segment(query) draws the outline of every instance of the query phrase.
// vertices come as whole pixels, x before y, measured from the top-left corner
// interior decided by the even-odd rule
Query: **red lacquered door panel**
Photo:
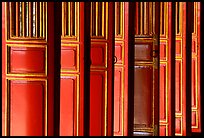
[[[194,30],[192,36],[192,87],[192,96],[191,94],[192,102],[192,132],[201,132],[201,105],[200,88],[200,2],[194,2]]]
[[[3,135],[10,136],[40,136],[53,135],[54,127],[54,116],[53,111],[54,107],[53,103],[54,93],[54,83],[55,85],[54,78],[54,46],[55,38],[57,37],[54,31],[54,16],[47,16],[50,15],[54,15],[54,2],[47,3],[45,2],[3,2],[2,17],[2,35],[3,33],[2,42],[2,118],[2,129]]]
[[[175,16],[176,22],[175,26],[176,40],[176,51],[175,72],[176,81],[175,90],[175,121],[176,125],[175,130],[175,135],[186,135],[186,128],[185,130],[186,121],[185,123],[186,117],[186,102],[188,101],[185,101],[186,93],[186,51],[186,25],[185,27],[186,21],[186,3],[184,2],[176,2],[176,18]]]
[[[113,107],[112,103],[113,83],[113,59],[114,37],[114,3],[110,2],[91,2],[91,23],[90,21],[91,29],[91,47],[90,56],[91,60],[90,75],[90,119],[89,135],[94,136],[101,136],[112,135],[113,128],[112,121],[112,111]]]
[[[130,28],[130,24],[129,17],[130,19],[129,12],[129,7],[130,3],[128,2],[116,2],[115,5],[115,55],[114,74],[114,127],[113,131],[115,136],[127,136],[128,134],[128,56],[129,58],[128,51],[130,35],[128,27],[129,28]]]
[[[89,34],[90,36],[89,16],[90,4],[83,2],[62,2],[62,26],[61,49],[61,73],[60,96],[60,126],[59,130],[60,136],[75,136],[84,135],[84,94],[87,89],[85,89],[85,80],[89,85],[87,78],[86,79],[85,74],[88,58],[85,54],[89,47]]]
[[[159,104],[158,90],[159,87],[158,82],[158,70],[159,66],[158,61],[158,53],[159,51],[158,46],[159,38],[158,40],[159,32],[159,3],[155,2],[136,2],[136,15],[135,30],[134,61],[135,59],[134,68],[134,124],[133,135],[158,135],[159,115],[158,109]]]
[[[159,135],[162,136],[170,136],[174,135],[174,123],[172,124],[175,120],[174,116],[175,112],[172,108],[172,104],[176,103],[175,102],[174,98],[175,88],[175,82],[174,78],[175,74],[174,67],[175,69],[175,48],[174,44],[175,40],[174,39],[175,35],[173,31],[175,30],[175,21],[174,17],[175,18],[173,9],[174,9],[175,5],[174,3],[170,2],[161,2],[160,13],[160,73],[160,77],[159,86],[160,84],[159,91],[159,99],[160,97],[159,106],[160,117],[159,120]]]

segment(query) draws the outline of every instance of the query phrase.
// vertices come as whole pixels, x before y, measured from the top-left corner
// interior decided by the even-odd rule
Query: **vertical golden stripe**
[[[43,2],[43,28],[42,33],[43,31],[43,37],[45,37],[45,32],[46,28],[45,30],[46,22],[46,2]]]
[[[32,37],[32,31],[33,33],[32,28],[32,4],[33,3],[29,2],[29,37]]]
[[[16,2],[16,37],[19,37],[19,4],[20,3]]]
[[[163,2],[160,2],[160,36],[162,33],[162,20],[164,20],[162,17],[163,12],[162,9],[163,4],[162,6]]]
[[[153,34],[155,34],[155,26],[156,28],[155,21],[155,9],[156,11],[155,6],[155,2],[153,2],[153,18],[152,16],[153,20],[153,24],[152,22],[153,26]]]
[[[73,2],[70,2],[70,36],[72,36],[72,32],[73,24],[72,25],[73,17],[73,7],[72,6]]]
[[[148,26],[147,18],[147,14],[146,16],[147,12],[147,4],[146,6],[147,2],[144,2],[144,34],[147,34],[147,24]]]
[[[143,33],[143,2],[140,2],[140,20],[139,18],[140,22],[140,35],[144,34]]]
[[[150,2],[149,5],[149,30],[150,34],[153,32],[152,27],[153,29],[152,25],[153,25],[152,21],[153,15],[152,16],[153,7],[152,9],[153,5],[152,3],[154,2]]]
[[[62,2],[62,37],[64,37],[64,32],[65,26],[64,23],[65,25],[64,21],[65,22],[64,18],[65,20],[65,4],[64,3],[66,2]]]
[[[70,7],[71,3],[70,5],[71,2],[68,2],[68,33],[67,31],[69,37],[71,35],[70,32],[71,29],[70,26],[71,21],[70,20],[71,16],[70,18],[71,14],[70,10],[71,11]]]
[[[25,16],[26,18],[25,13],[25,2],[22,2],[22,23],[23,33],[23,37],[25,37],[26,31],[26,20]]]
[[[13,13],[12,6],[12,2],[9,2],[9,22],[10,20],[9,24],[10,28],[9,33],[11,38],[13,34],[13,30],[12,32],[13,28],[13,23],[12,18],[13,20],[12,15],[12,11]]]
[[[93,14],[93,7],[92,9],[93,3],[91,2],[90,15],[90,36],[93,36],[93,32],[92,34],[93,28],[93,16],[92,18]]]
[[[39,15],[40,13],[40,17],[39,21],[36,21],[40,23],[40,31],[39,29],[40,33],[40,37],[42,37],[42,2],[38,2],[40,3],[40,10]]]
[[[104,24],[105,21],[103,20],[105,19],[104,16],[102,16],[102,36],[104,36],[105,25]],[[102,15],[107,15],[105,13],[105,2],[102,2]]]
[[[96,31],[95,29],[96,33],[96,36],[98,36],[98,32],[99,26],[98,27],[99,21],[99,16],[98,5],[99,7],[98,2],[96,2],[96,21],[95,19],[96,23],[95,22],[96,26]]]
[[[149,31],[149,23],[150,25],[149,21],[149,17],[148,19],[149,13],[149,2],[146,2],[146,15],[145,13],[146,19],[146,34],[147,34],[151,33]]]
[[[117,36],[117,12],[118,14],[117,9],[118,2],[116,2],[115,5],[115,12],[116,10],[115,15],[115,36]]]
[[[64,11],[63,9],[64,13],[64,16],[63,14],[64,18],[64,23],[63,21],[64,27],[64,35],[67,35],[68,21],[67,23],[68,17],[68,10],[67,6],[68,8],[67,4],[69,3],[65,2],[64,3]]]
[[[175,32],[177,35],[177,26],[178,28],[177,22],[178,10],[178,2],[176,2],[175,9],[175,23],[176,21],[175,26]]]

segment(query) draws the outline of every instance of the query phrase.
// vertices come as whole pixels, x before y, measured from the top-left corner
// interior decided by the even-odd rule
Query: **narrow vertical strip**
[[[104,26],[105,22],[104,19],[105,21],[105,17],[104,16],[106,15],[105,12],[105,2],[102,2],[102,15],[105,15],[103,16],[102,16],[102,36],[104,36],[104,30],[106,30],[105,28],[105,24]]]
[[[152,30],[153,26],[153,13],[152,15],[153,11],[153,2],[150,2],[149,5],[149,24],[150,22],[149,27],[149,31],[151,35],[153,32],[153,28]]]
[[[15,14],[16,18],[16,22],[15,20],[16,26],[16,37],[19,37],[19,2],[16,2],[16,16]]]
[[[42,37],[42,20],[43,22],[42,17],[42,2],[38,2],[40,3],[40,10],[39,15],[40,13],[40,17],[39,21],[36,21],[40,23],[40,31],[39,29],[40,33],[40,36],[38,37]]]
[[[12,18],[13,20],[12,16],[13,18],[12,14],[13,10],[12,6],[12,2],[9,2],[9,29],[10,27],[9,34],[11,38],[13,35],[13,30],[12,32],[13,28],[13,23]]]
[[[37,36],[36,35],[36,2],[33,2],[33,12],[32,10],[33,17],[32,30],[33,30],[32,33],[33,37]]]
[[[23,30],[22,28],[23,32],[23,37],[25,37],[26,33],[26,13],[25,2],[22,2],[22,26]]]
[[[64,29],[65,27],[65,22],[64,24],[65,20],[64,21],[65,17],[65,2],[62,2],[62,37],[64,37],[65,33]]]
[[[139,18],[140,22],[140,35],[144,34],[143,33],[143,2],[140,2],[140,20]]]
[[[67,27],[68,31],[67,29],[67,35],[70,36],[70,25],[71,27],[70,22],[71,17],[69,16],[71,16],[71,12],[69,11],[71,11],[70,7],[70,3],[72,2],[68,2],[67,5],[68,12],[67,15],[68,13],[68,18],[67,22],[68,28]]]
[[[29,2],[29,37],[32,37],[32,31],[33,33],[32,28],[32,2]]]
[[[39,5],[38,7],[39,3],[40,2],[36,2],[35,7],[36,5],[35,16],[36,14],[35,25],[36,23],[35,27],[36,25],[35,29],[36,37],[40,37],[39,36],[38,30],[40,29],[38,29],[39,27],[38,23],[39,21],[38,22],[39,15],[39,11],[38,13],[39,9]]]
[[[25,2],[25,8],[26,20],[25,25],[26,23],[25,27],[26,25],[26,37],[29,36],[29,7],[28,2]]]
[[[147,17],[147,2],[143,2],[144,7],[143,5],[144,13],[144,23],[143,21],[144,27],[144,34],[147,35],[147,24],[148,26]]]
[[[96,17],[95,21],[96,29],[96,36],[98,36],[98,31],[99,25],[98,27],[99,19],[99,14],[98,7],[99,5],[97,1],[96,3]]]

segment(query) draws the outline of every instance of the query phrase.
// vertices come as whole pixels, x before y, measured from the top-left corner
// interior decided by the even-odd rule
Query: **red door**
[[[84,114],[84,100],[86,95],[87,87],[89,84],[88,78],[86,74],[89,67],[87,64],[89,64],[88,58],[90,56],[86,54],[89,50],[90,30],[90,26],[89,22],[90,18],[90,3],[86,2],[62,2],[62,26],[61,49],[61,73],[60,96],[60,136],[73,136],[84,135],[84,119],[85,121]]]
[[[158,50],[159,34],[159,3],[155,2],[136,2],[136,11],[135,34],[135,43],[134,47],[135,51],[134,58],[135,61],[134,66],[134,124],[133,135],[158,135],[159,116],[158,113],[159,113],[158,109],[159,104],[158,89],[159,88],[158,81],[158,70],[159,66],[158,61],[158,56],[159,48]]]
[[[56,39],[58,32],[54,31],[54,16],[48,16],[50,15],[54,15],[54,2],[4,2],[2,10],[2,82],[2,131],[4,136],[40,136],[53,135],[54,126],[53,124],[54,116],[53,111],[54,107],[53,103],[54,93],[54,84],[59,83],[54,81],[54,73],[55,71],[53,62],[55,57],[54,50],[54,44],[57,40]]]
[[[192,102],[192,132],[201,132],[201,105],[200,88],[200,2],[194,2],[194,30],[192,36],[192,73],[192,86],[191,84],[192,90],[192,96],[191,94]]]
[[[112,103],[113,93],[113,64],[114,32],[114,7],[115,7],[113,2],[91,2],[91,33],[90,31],[91,37],[91,56],[90,79],[90,110],[89,135],[94,136],[109,136],[113,134],[112,131],[113,131],[112,118],[113,112],[112,114],[113,107]]]
[[[175,47],[175,14],[175,3],[169,2],[161,2],[160,5],[161,5],[160,10],[160,67],[159,96],[160,99],[159,104],[159,110],[160,114],[159,119],[159,135],[162,136],[171,136],[175,134],[175,126],[174,128],[175,122],[175,111],[171,109],[174,109],[175,99]]]

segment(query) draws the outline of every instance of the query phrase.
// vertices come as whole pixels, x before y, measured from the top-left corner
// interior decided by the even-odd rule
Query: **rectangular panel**
[[[61,70],[62,72],[69,71],[78,71],[79,69],[79,45],[75,44],[76,45],[68,46],[68,45],[66,46],[62,45],[61,50]]]
[[[176,117],[176,121],[175,124],[176,126],[175,131],[176,135],[181,135],[182,133],[182,117]]]
[[[143,44],[135,44],[135,60],[150,61],[152,61],[153,60],[152,55],[152,51],[153,53],[152,49],[153,51],[152,43],[147,43]]]
[[[124,51],[124,47],[123,43],[117,43],[116,41],[115,46],[115,55],[117,58],[117,63],[115,64],[123,64],[123,57]]]
[[[105,78],[105,72],[96,72],[92,71],[90,77],[90,85],[91,83],[90,90],[90,126],[90,135],[93,136],[99,135],[102,136],[104,132],[104,126],[105,112],[104,108],[105,102]]]
[[[161,134],[158,136],[166,136],[167,135],[166,128],[168,126],[164,125],[160,125],[159,132],[160,130],[159,134]]]
[[[123,97],[122,93],[123,89],[122,90],[123,81],[122,74],[123,76],[122,67],[115,67],[114,82],[114,135],[121,135],[122,129],[122,112],[123,114],[122,109],[123,111],[122,105],[123,107],[122,103],[122,99]]]
[[[45,127],[45,117],[47,116],[44,116],[47,109],[45,108],[46,104],[46,99],[45,94],[46,96],[45,86],[45,82],[35,81],[21,81],[11,80],[9,85],[8,86],[10,90],[10,98],[9,96],[10,102],[10,135],[13,136],[20,136],[25,135],[36,136],[40,136],[44,135]]]
[[[167,51],[168,53],[167,48],[167,42],[161,42],[160,40],[160,60],[167,60]]]
[[[60,136],[73,136],[74,134],[74,124],[76,120],[76,116],[74,116],[75,114],[76,109],[76,105],[77,83],[77,78],[74,76],[61,76],[60,95],[60,131]]]
[[[47,62],[46,59],[47,55],[46,52],[46,47],[41,47],[37,46],[35,47],[23,47],[17,46],[19,47],[8,46],[7,48],[8,52],[8,56],[7,63],[8,63],[7,70],[9,74],[33,74],[33,73],[37,74],[41,74],[46,75]]]
[[[136,129],[148,128],[152,127],[152,115],[153,117],[152,111],[153,103],[152,99],[153,95],[152,91],[153,87],[152,80],[153,82],[153,68],[150,66],[135,66],[134,77],[135,75],[134,84],[134,124],[136,127]],[[145,86],[143,85],[141,84],[145,84]]]
[[[181,69],[181,60],[176,60],[176,73],[175,71],[176,79],[176,83],[175,87],[176,89],[175,93],[176,91],[175,96],[176,94],[175,99],[176,103],[175,101],[175,108],[176,106],[175,111],[177,113],[181,113],[181,108],[182,104],[181,106],[182,102],[181,100],[182,96],[181,98],[182,93],[181,95],[182,89],[182,83],[181,76],[182,78]]]
[[[192,116],[192,121],[191,119],[192,123],[191,121],[192,128],[197,127],[197,119],[196,121],[197,117],[197,112],[195,111],[193,111],[191,112]]]
[[[92,43],[91,46],[91,67],[99,67],[106,68],[107,66],[107,43],[102,43],[102,42],[100,43]]]
[[[191,78],[192,79],[191,84],[191,90],[192,88],[191,93],[191,97],[192,101],[191,99],[192,107],[195,108],[196,108],[197,92],[196,87],[197,87],[196,83],[197,84],[196,80],[197,82],[196,77],[197,77],[196,74],[197,76],[196,71],[196,59],[193,59],[192,57],[192,63],[191,61],[192,68],[191,66],[192,71]]]
[[[168,96],[166,92],[167,90],[166,91],[167,87],[167,85],[166,84],[168,83],[166,83],[168,78],[167,78],[166,74],[167,68],[166,69],[166,64],[164,64],[160,63],[160,102],[159,100],[160,104],[159,102],[160,108],[159,107],[160,116],[160,120],[165,121],[167,120],[166,111],[167,113],[166,109],[167,111],[166,105],[167,107],[167,96]]]
[[[175,48],[176,52],[176,57],[182,57],[182,40],[176,40],[176,50]]]

